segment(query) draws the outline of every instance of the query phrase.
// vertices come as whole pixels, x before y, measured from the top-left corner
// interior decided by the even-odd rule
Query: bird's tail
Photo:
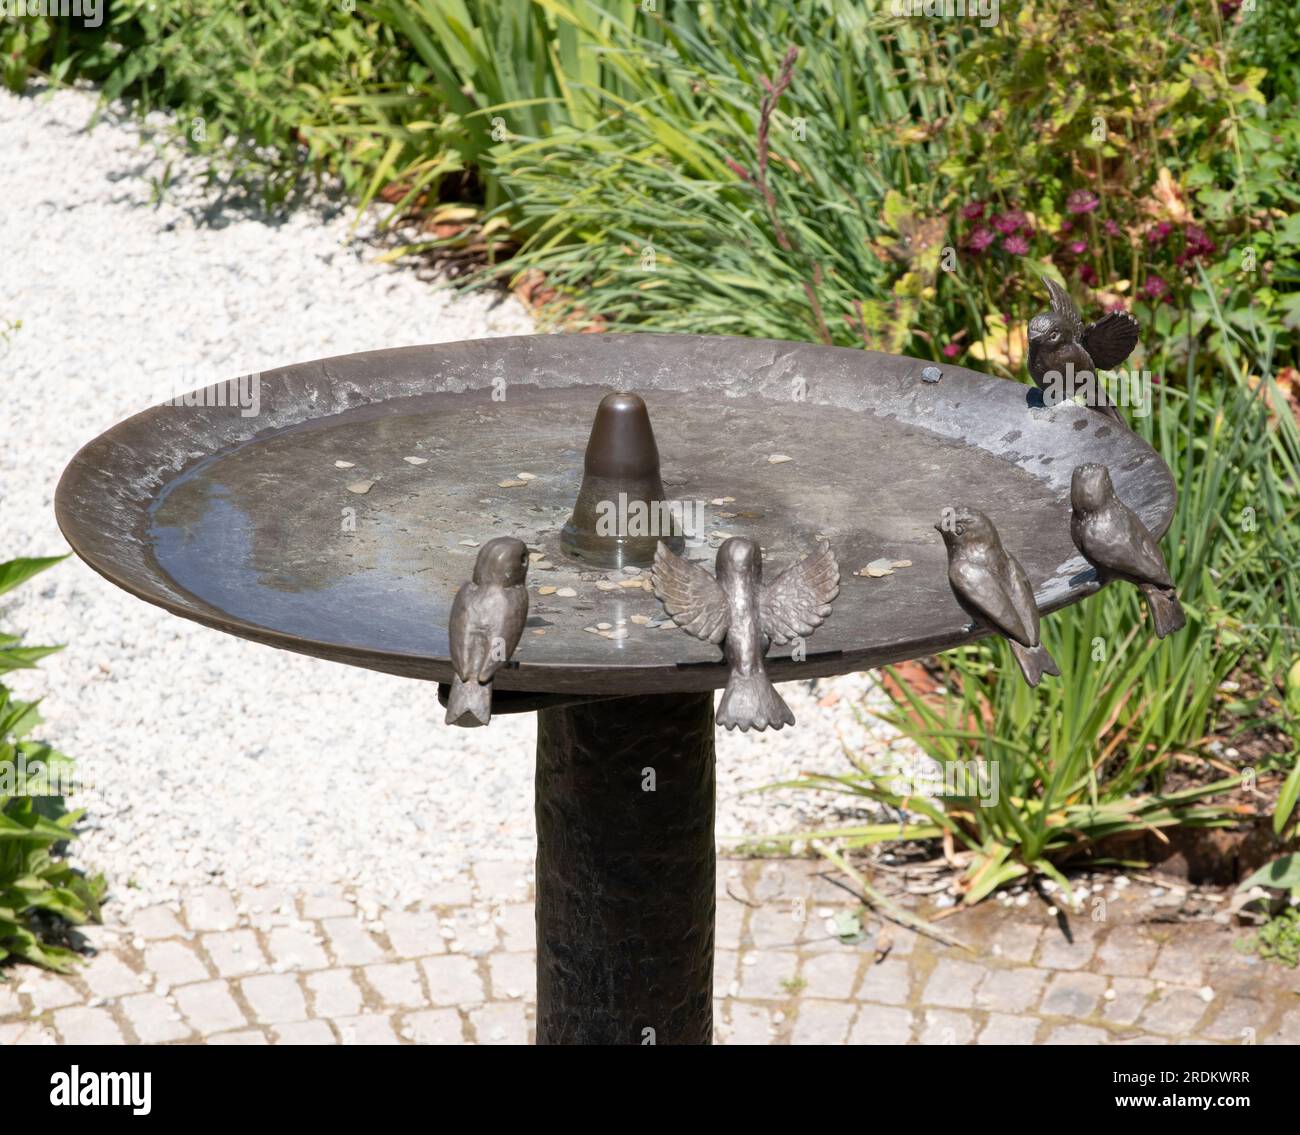
[[[719,726],[746,731],[752,728],[760,732],[769,727],[776,729],[795,724],[794,715],[765,674],[761,671],[745,675],[734,673],[730,675],[714,720]]]
[[[1151,584],[1143,584],[1140,588],[1148,603],[1157,637],[1162,639],[1167,635],[1181,629],[1186,622],[1185,614],[1173,588],[1161,588]]]
[[[1037,687],[1044,674],[1060,676],[1059,667],[1044,645],[1040,643],[1032,647],[1026,647],[1013,639],[1008,639],[1009,644],[1027,682],[1032,687]]]
[[[446,724],[467,727],[487,726],[491,717],[491,683],[480,683],[476,681],[464,682],[457,676],[453,676],[447,703]]]

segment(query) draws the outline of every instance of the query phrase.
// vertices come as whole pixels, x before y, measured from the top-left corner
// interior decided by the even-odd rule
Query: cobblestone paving
[[[818,863],[723,860],[719,865],[715,1040],[730,1044],[1300,1044],[1300,1014],[1294,972],[1245,956],[1232,945],[1244,932],[1212,923],[1141,922],[1123,899],[1109,904],[1104,921],[1074,917],[1067,938],[1043,908],[1009,909],[992,904],[946,919],[943,926],[975,949],[948,948],[893,925],[881,939],[880,924],[868,918],[864,941],[846,945],[833,932],[838,912],[858,909],[846,893],[821,876]],[[385,911],[334,888],[293,895],[265,889],[235,895],[216,887],[193,892],[184,903],[141,910],[125,925],[89,928],[94,957],[70,977],[11,966],[0,989],[0,1043],[429,1044],[512,1044],[532,1041],[534,1010],[533,909],[530,864],[478,864],[458,881],[403,911]]]

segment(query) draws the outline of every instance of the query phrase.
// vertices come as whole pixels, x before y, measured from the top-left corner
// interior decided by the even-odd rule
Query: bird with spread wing
[[[793,714],[766,675],[763,659],[771,643],[787,644],[810,635],[831,614],[831,604],[839,592],[839,567],[827,543],[821,542],[815,552],[784,571],[769,584],[763,584],[761,550],[753,540],[734,536],[724,541],[717,552],[714,577],[698,565],[676,555],[661,542],[657,549],[652,578],[654,590],[668,615],[691,636],[721,647],[730,672],[715,720],[727,729],[778,729],[795,722]]]
[[[1051,311],[1036,315],[1028,325],[1028,367],[1035,384],[1046,393],[1071,397],[1074,392],[1063,385],[1071,375],[1077,383],[1086,384],[1092,408],[1122,424],[1124,420],[1105,394],[1096,371],[1112,369],[1128,358],[1139,338],[1139,324],[1128,312],[1112,311],[1087,326],[1066,290],[1051,277],[1043,277],[1049,296]]]

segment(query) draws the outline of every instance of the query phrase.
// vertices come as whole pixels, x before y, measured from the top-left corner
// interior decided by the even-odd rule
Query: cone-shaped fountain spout
[[[680,553],[685,543],[680,506],[666,500],[661,477],[658,451],[645,402],[636,393],[616,393],[605,396],[598,406],[585,455],[584,476],[572,516],[561,531],[561,549],[568,557],[600,567],[651,566],[660,539]]]

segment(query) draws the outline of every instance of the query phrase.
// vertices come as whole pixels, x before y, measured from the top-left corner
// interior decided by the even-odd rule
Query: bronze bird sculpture
[[[1072,373],[1076,383],[1088,383],[1091,408],[1122,424],[1124,420],[1107,396],[1096,371],[1115,368],[1130,355],[1139,338],[1139,323],[1126,312],[1113,311],[1085,326],[1077,309],[1065,289],[1050,277],[1044,277],[1050,300],[1051,311],[1037,315],[1028,324],[1028,368],[1033,381],[1044,393],[1071,394],[1063,385]]]
[[[1040,619],[1032,588],[1023,567],[1003,546],[995,527],[985,514],[966,505],[945,509],[942,519],[934,526],[942,535],[948,555],[948,577],[959,604],[976,620],[995,629],[1006,638],[1029,686],[1036,687],[1044,674],[1060,675],[1059,667],[1039,639]]]
[[[1157,542],[1135,513],[1124,505],[1116,496],[1108,470],[1103,464],[1089,463],[1074,468],[1071,486],[1071,536],[1077,548],[1096,570],[1101,581],[1124,580],[1137,586],[1147,601],[1157,638],[1161,638],[1184,627],[1186,618],[1175,591],[1173,581]]]
[[[496,537],[483,545],[477,556],[472,580],[460,588],[453,602],[449,625],[450,656],[455,673],[447,701],[446,723],[470,727],[487,725],[491,717],[492,680],[496,672],[512,655],[520,639],[529,608],[526,578],[529,557],[526,545],[513,537]]]
[[[785,644],[811,634],[831,614],[831,604],[839,592],[839,567],[827,543],[821,542],[815,552],[784,571],[768,585],[762,582],[761,550],[753,540],[731,536],[718,548],[715,564],[716,579],[699,566],[676,555],[662,542],[658,545],[652,576],[654,590],[669,616],[691,636],[721,647],[730,672],[714,721],[727,729],[779,729],[796,721],[793,714],[766,675],[763,659],[771,643]]]

